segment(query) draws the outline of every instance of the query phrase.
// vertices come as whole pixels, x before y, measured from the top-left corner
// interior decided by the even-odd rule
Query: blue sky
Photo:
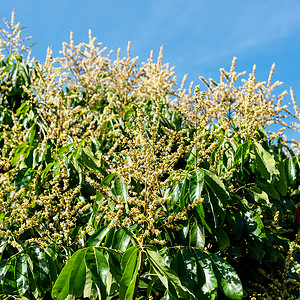
[[[76,43],[88,41],[88,30],[92,29],[93,35],[109,49],[116,50],[121,47],[125,56],[128,40],[132,42],[132,56],[140,56],[140,61],[146,60],[152,48],[157,55],[161,45],[164,45],[164,62],[168,62],[175,67],[179,82],[185,73],[188,73],[188,81],[194,80],[196,84],[200,83],[199,75],[209,78],[219,79],[219,68],[229,69],[233,57],[237,56],[237,71],[246,71],[251,72],[253,64],[257,64],[257,80],[266,80],[273,61],[276,65],[274,79],[284,82],[283,88],[277,88],[278,93],[285,89],[289,90],[291,85],[294,89],[297,101],[300,105],[300,0],[294,0],[231,0],[227,1],[221,0],[210,1],[206,0],[104,0],[11,0],[2,2],[0,16],[10,19],[11,9],[15,8],[16,20],[28,28],[24,30],[25,35],[32,35],[37,43],[33,49],[33,55],[39,60],[44,61],[46,50],[49,45],[53,46],[54,54],[58,55],[64,41],[69,41],[69,33],[73,30]]]

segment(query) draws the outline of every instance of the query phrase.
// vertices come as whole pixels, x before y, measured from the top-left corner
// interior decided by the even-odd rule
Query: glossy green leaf
[[[101,161],[94,155],[90,149],[86,148],[83,148],[80,157],[79,156],[78,160],[82,165],[94,170],[98,171],[101,166]]]
[[[205,169],[201,169],[203,170],[205,174],[204,178],[205,182],[207,185],[211,190],[218,198],[223,205],[226,205],[227,203],[227,199],[229,198],[229,194],[226,189],[224,185],[220,179],[214,174],[210,171]]]
[[[265,232],[264,230],[264,226],[262,221],[258,214],[252,211],[247,211],[244,215],[245,223],[247,228],[251,235],[252,235],[260,239],[262,239],[266,238]]]
[[[126,250],[130,242],[131,237],[126,229],[122,228],[117,229],[113,228],[106,234],[106,238],[104,243],[103,246],[114,249],[119,250],[123,252]]]
[[[204,182],[204,174],[203,170],[199,169],[196,169],[192,174],[189,185],[189,194],[190,202],[193,203],[198,200],[201,196],[202,191]]]
[[[101,184],[104,186],[108,186],[111,182],[116,176],[116,174],[110,174],[106,176],[103,180]]]
[[[264,191],[255,186],[254,187],[250,189],[246,189],[253,197],[256,202],[261,203],[265,203],[269,204],[270,203],[269,199],[268,194]]]
[[[289,184],[290,185],[294,185],[297,179],[297,167],[296,160],[294,158],[288,157],[285,162],[286,168],[286,173]]]
[[[207,299],[212,300],[217,298],[218,290],[218,284],[217,279],[214,273],[213,266],[211,260],[208,256],[208,255],[201,251],[197,249],[194,249],[195,256],[199,265],[200,270],[198,277],[199,285],[201,293],[201,298],[199,297],[197,298],[202,299]]]
[[[0,288],[2,289],[2,293],[7,295],[11,294],[15,294],[18,290],[17,289],[15,278],[15,269],[17,257],[14,257],[8,261],[1,261],[0,264]]]
[[[271,184],[267,182],[258,181],[257,184],[258,187],[265,192],[270,196],[278,200],[280,200],[280,196],[278,192],[275,187]]]
[[[235,164],[241,164],[241,168],[243,166],[244,162],[250,147],[250,141],[247,141],[242,144],[238,146],[237,150],[235,152],[234,158]]]
[[[86,247],[90,247],[94,246],[95,247],[100,246],[103,240],[109,231],[113,231],[115,229],[111,228],[107,227],[109,226],[105,226],[100,228],[95,232],[94,232],[92,236],[89,238],[85,244]]]
[[[210,253],[209,255],[211,258],[217,271],[217,277],[219,285],[222,291],[228,298],[233,299],[243,299],[243,293],[244,295],[242,284],[240,279],[236,272],[230,264],[225,260],[217,255]]]
[[[208,232],[212,233],[212,231],[208,224],[206,223],[205,218],[205,213],[204,208],[202,203],[198,203],[200,204],[196,207],[197,214],[199,215],[201,222],[204,227],[204,228],[208,230]]]
[[[106,283],[107,275],[109,271],[109,266],[107,261],[104,255],[96,248],[92,247],[87,250],[87,252],[85,258],[86,267],[88,268],[91,273],[91,278],[92,282],[96,284],[100,292],[102,298],[100,299],[106,299],[107,296],[106,291]]]
[[[28,266],[27,263],[27,254],[24,252],[22,252],[17,255],[17,256],[15,272],[16,281],[19,294],[21,296],[25,294],[29,288]]]
[[[269,180],[271,175],[275,174],[279,174],[279,172],[276,166],[276,163],[274,159],[271,154],[262,147],[260,143],[254,142],[254,147],[256,163],[262,175],[265,179]]]
[[[274,185],[275,185],[277,189],[281,194],[281,195],[285,196],[287,193],[288,189],[286,173],[285,167],[285,163],[282,161],[280,161],[277,165],[279,172],[280,173],[276,176]]]
[[[182,283],[186,286],[188,286],[191,291],[196,295],[196,293],[199,287],[198,283],[198,279],[197,260],[191,251],[187,248],[182,248],[177,251],[177,254],[171,263],[171,268],[176,271]]]
[[[120,288],[119,293],[120,300],[131,300],[133,296],[135,288],[137,277],[138,271],[140,267],[141,259],[141,253],[137,246],[133,246],[126,250],[126,251],[123,255],[121,262],[123,273],[120,284]]]
[[[117,196],[121,196],[123,201],[124,201],[126,210],[128,211],[129,210],[128,201],[128,188],[122,179],[121,179],[117,177],[114,181],[114,191]]]
[[[43,295],[49,288],[51,283],[50,282],[50,269],[48,264],[47,261],[46,255],[42,248],[38,246],[34,246],[31,251],[28,251],[29,256],[32,262],[32,267],[31,271],[33,275],[33,278],[39,293],[39,295]]]
[[[195,220],[191,226],[190,227],[190,236],[189,240],[191,248],[192,247],[196,247],[202,250],[204,249],[205,245],[205,231],[204,227]]]
[[[81,297],[83,293],[86,280],[86,272],[85,257],[88,250],[87,248],[76,251],[72,256],[62,270],[57,279],[53,287],[52,292],[52,297],[58,297],[58,300],[63,300],[69,295],[79,297]]]
[[[180,205],[181,207],[185,207],[186,203],[185,201],[186,201],[187,196],[186,192],[187,188],[187,177],[185,177],[179,181],[175,186],[172,193],[172,203],[175,204],[175,203]]]
[[[189,299],[188,296],[192,299],[197,299],[187,288],[182,285],[178,276],[173,269],[169,268],[165,263],[163,258],[158,252],[155,247],[151,246],[146,246],[146,252],[148,259],[156,274],[167,290],[172,293],[172,296],[182,297],[185,299]]]
[[[188,184],[187,177],[184,177],[179,183],[179,189],[180,191],[179,200],[181,208],[187,207],[186,206],[187,194]]]

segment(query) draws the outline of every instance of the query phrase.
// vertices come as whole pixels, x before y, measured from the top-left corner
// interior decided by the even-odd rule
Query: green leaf
[[[121,179],[117,177],[114,181],[114,187],[113,189],[114,191],[117,196],[121,196],[123,201],[125,202],[125,207],[127,211],[129,210],[128,201],[128,188],[122,179]]]
[[[226,188],[220,179],[214,174],[210,171],[205,169],[201,169],[203,170],[205,174],[204,179],[206,184],[217,197],[223,205],[226,205],[227,203],[227,199],[229,198],[229,194],[226,189]]]
[[[235,152],[234,158],[235,164],[241,164],[241,167],[243,167],[243,165],[250,147],[250,145],[251,141],[247,141],[242,144],[238,146],[237,150]]]
[[[232,299],[236,299],[238,300],[243,298],[243,289],[241,281],[235,270],[234,270],[232,266],[222,258],[212,253],[209,254],[217,270],[217,276],[218,282],[222,291],[228,298]]]
[[[68,144],[60,148],[57,152],[58,156],[62,156],[61,157],[67,153],[68,152],[69,152],[71,147],[77,144],[75,143],[70,143],[72,144]]]
[[[208,225],[205,220],[205,213],[203,205],[203,203],[199,203],[199,204],[196,208],[196,210],[200,218],[201,222],[205,229],[207,229],[209,233],[212,233],[212,231],[210,227]]]
[[[236,235],[238,239],[240,239],[243,231],[244,225],[244,219],[241,211],[233,211],[232,213],[228,212],[226,215],[230,229],[231,229],[232,233]]]
[[[186,176],[178,182],[174,187],[172,194],[172,204],[178,204],[182,207],[181,208],[185,207],[186,194],[187,182],[187,178]]]
[[[114,229],[112,228],[107,227],[109,226],[106,226],[99,228],[87,241],[85,244],[86,247],[90,247],[95,246],[95,247],[100,246],[101,243],[109,231],[114,231]]]
[[[106,176],[103,180],[101,184],[104,186],[108,186],[113,179],[115,178],[116,174],[110,174]]]
[[[123,273],[120,284],[120,288],[119,293],[120,300],[131,300],[135,289],[136,282],[138,271],[140,267],[141,259],[141,253],[137,246],[133,246],[126,250],[126,251],[123,255],[121,262]]]
[[[85,257],[88,250],[87,248],[76,251],[72,256],[62,270],[57,279],[53,287],[52,292],[52,297],[58,297],[58,300],[63,300],[69,295],[79,297],[81,297],[83,293],[86,280],[86,274]]]
[[[202,190],[203,190],[204,178],[204,174],[203,170],[199,169],[197,170],[195,170],[192,174],[189,185],[189,194],[190,202],[193,203],[198,200],[201,196]]]
[[[255,186],[253,188],[249,189],[244,188],[251,194],[256,202],[261,203],[265,203],[269,204],[270,203],[269,199],[268,194],[264,191]]]
[[[40,296],[44,295],[44,294],[48,289],[49,291],[50,283],[50,271],[45,252],[44,253],[43,249],[38,246],[34,246],[31,251],[28,251],[28,254],[32,262],[32,267],[31,271],[33,275],[33,278]]]
[[[255,236],[257,238],[262,239],[266,238],[265,232],[264,230],[264,226],[262,221],[258,214],[252,211],[247,211],[244,215],[245,223],[247,228],[251,235]]]
[[[91,274],[91,279],[97,286],[100,291],[102,299],[106,299],[107,296],[106,291],[106,283],[107,275],[109,271],[109,266],[107,261],[105,257],[97,248],[93,247],[92,247],[87,250],[87,252],[85,258],[86,267],[90,270]]]
[[[276,166],[276,162],[275,161],[271,154],[262,147],[260,143],[254,142],[254,146],[255,156],[256,163],[262,175],[265,179],[269,180],[271,175],[275,174],[279,174],[279,172]]]
[[[109,231],[106,236],[105,243],[104,242],[103,246],[113,249],[119,250],[123,252],[125,251],[129,244],[131,236],[129,234],[126,229],[122,228],[117,229],[113,228]]]
[[[199,284],[202,296],[197,298],[202,299],[207,299],[211,300],[216,299],[218,291],[218,284],[217,279],[214,273],[213,266],[211,260],[206,254],[201,251],[197,249],[192,250],[194,253],[200,268],[203,275],[201,276],[198,275]]]
[[[214,230],[215,236],[217,240],[219,249],[222,251],[229,247],[230,247],[230,241],[228,236],[226,232],[219,226]]]
[[[154,246],[149,246],[149,244],[146,248],[146,253],[149,261],[155,272],[167,290],[171,293],[173,297],[182,297],[185,299],[190,299],[188,298],[197,299],[187,288],[182,285],[178,276],[173,269],[169,268],[165,263],[163,258],[158,252]]]
[[[286,173],[289,185],[291,185],[293,186],[297,180],[297,162],[295,158],[288,157],[285,162],[286,168]]]
[[[257,184],[259,188],[268,194],[268,196],[270,196],[276,199],[276,200],[280,200],[280,196],[278,192],[275,187],[271,184],[267,182],[257,181]]]
[[[275,185],[277,189],[281,194],[281,195],[285,196],[286,195],[288,190],[286,174],[285,167],[285,165],[284,161],[280,161],[277,165],[278,166],[279,174],[280,175],[276,176],[274,185]]]
[[[82,149],[82,152],[78,160],[82,165],[94,170],[99,171],[99,169],[101,166],[101,160],[99,159],[94,155],[90,149],[86,148]]]
[[[17,256],[15,272],[16,281],[19,294],[21,296],[25,294],[29,288],[28,266],[27,263],[27,254],[24,252],[20,252]]]
[[[190,231],[190,236],[189,240],[191,248],[192,247],[196,247],[202,250],[204,249],[205,245],[205,231],[203,227],[199,224],[198,223],[196,219],[192,225],[191,224]]]

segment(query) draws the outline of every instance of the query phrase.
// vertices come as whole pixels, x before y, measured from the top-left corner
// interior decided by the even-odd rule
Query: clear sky
[[[172,66],[176,66],[176,73],[180,82],[184,74],[188,73],[188,81],[192,80],[199,84],[199,75],[209,78],[219,79],[219,68],[229,69],[233,57],[237,56],[237,71],[246,71],[251,72],[253,64],[257,64],[257,80],[267,80],[272,63],[276,63],[274,80],[284,81],[283,89],[289,89],[292,85],[298,103],[300,104],[300,0],[181,0],[53,0],[49,1],[39,0],[1,0],[0,16],[10,19],[11,10],[15,8],[16,20],[26,27],[24,34],[33,36],[36,44],[33,48],[33,54],[39,61],[44,61],[46,50],[49,45],[53,46],[54,55],[58,55],[64,41],[69,41],[70,30],[74,32],[75,43],[86,42],[88,38],[88,30],[92,29],[93,35],[109,49],[116,50],[121,47],[125,56],[128,40],[132,42],[132,56],[140,56],[140,61],[146,60],[152,48],[157,55],[161,45],[164,45],[164,62],[169,62]],[[277,88],[278,94],[283,88]]]

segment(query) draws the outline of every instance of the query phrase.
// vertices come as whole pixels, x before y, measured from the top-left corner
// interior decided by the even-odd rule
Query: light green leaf
[[[127,249],[122,258],[121,263],[123,274],[121,279],[120,286],[119,294],[120,300],[132,300],[133,295],[135,288],[138,271],[140,267],[141,259],[141,253],[137,247],[138,246],[133,246],[128,249]]]
[[[87,250],[87,252],[85,258],[86,267],[88,268],[91,273],[91,278],[92,282],[94,282],[100,291],[102,299],[106,299],[106,283],[107,275],[109,271],[109,266],[107,261],[105,257],[97,248],[93,247],[92,247]]]
[[[85,257],[88,249],[87,248],[76,251],[72,256],[62,270],[57,279],[52,290],[52,298],[58,297],[58,300],[66,299],[67,296],[70,295],[78,297],[81,297],[83,293],[86,280],[86,274]]]
[[[253,197],[256,202],[261,203],[265,203],[269,204],[270,203],[269,198],[267,193],[255,186],[251,189],[246,189]]]
[[[189,185],[189,196],[191,203],[193,203],[198,200],[201,196],[202,190],[203,190],[204,178],[204,174],[203,170],[199,169],[196,169],[192,174]]]
[[[78,161],[84,166],[97,171],[101,166],[101,160],[96,157],[90,149],[86,148],[83,148],[81,154],[79,159],[78,157]]]
[[[129,211],[128,200],[128,188],[122,179],[121,179],[117,177],[114,181],[114,190],[117,196],[121,196],[123,201],[125,202],[125,207],[127,211]]]
[[[271,154],[262,147],[260,143],[254,142],[254,147],[256,163],[257,164],[262,175],[265,179],[269,180],[271,175],[275,174],[279,174],[279,172],[276,166],[276,163],[274,159]]]

